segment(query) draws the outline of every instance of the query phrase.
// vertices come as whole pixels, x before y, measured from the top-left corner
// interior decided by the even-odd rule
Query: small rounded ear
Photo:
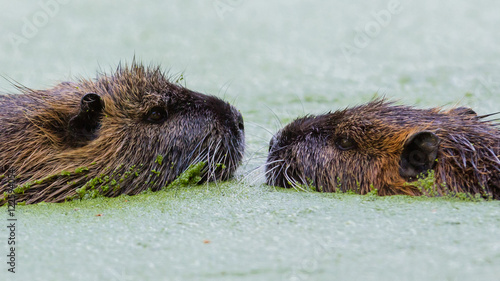
[[[102,100],[100,96],[94,93],[88,93],[82,97],[80,104],[80,108],[78,114],[69,120],[69,128],[73,136],[79,140],[91,140],[96,138],[96,132],[100,125],[100,118],[105,107],[104,101]]]
[[[84,112],[97,112],[100,114],[104,108],[104,103],[99,95],[98,95],[94,93],[88,93],[82,97],[80,106],[81,106],[80,110]]]
[[[406,141],[400,160],[399,175],[408,181],[416,180],[416,177],[421,174],[426,172],[435,166],[439,145],[439,137],[431,132],[423,131],[414,134]]]

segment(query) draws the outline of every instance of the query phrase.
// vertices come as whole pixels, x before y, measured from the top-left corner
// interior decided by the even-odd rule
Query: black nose
[[[244,131],[244,121],[241,113],[238,110],[237,120],[238,124],[238,128],[242,131]]]

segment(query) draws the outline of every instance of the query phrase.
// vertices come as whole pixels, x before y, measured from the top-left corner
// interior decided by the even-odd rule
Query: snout
[[[237,121],[239,130],[243,133],[244,133],[244,122],[242,114],[238,111],[236,111],[237,115]]]
[[[228,122],[230,119],[233,123],[234,121],[235,127],[239,132],[241,136],[244,136],[244,122],[243,117],[240,111],[235,108],[236,107],[231,106],[232,115],[235,117],[229,118]]]

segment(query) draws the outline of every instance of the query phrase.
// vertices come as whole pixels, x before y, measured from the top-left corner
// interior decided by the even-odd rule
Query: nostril
[[[238,128],[242,131],[244,131],[244,121],[242,116],[240,112],[238,115]]]

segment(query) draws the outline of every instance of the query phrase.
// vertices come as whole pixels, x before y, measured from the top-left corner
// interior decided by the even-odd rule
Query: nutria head
[[[195,92],[171,82],[158,67],[146,67],[134,62],[130,67],[121,67],[112,75],[101,75],[95,80],[83,80],[76,82],[66,82],[48,90],[38,91],[22,88],[22,94],[0,96],[0,157],[1,193],[7,191],[7,174],[15,175],[18,200],[33,203],[42,201],[58,202],[81,195],[83,191],[97,193],[107,196],[116,196],[122,194],[136,194],[149,189],[156,191],[166,186],[192,165],[201,162],[206,163],[201,175],[201,181],[225,180],[233,175],[242,158],[244,149],[244,128],[242,116],[234,107],[216,97]]]
[[[449,192],[467,192],[472,194],[491,195],[495,198],[500,198],[500,131],[497,124],[485,120],[470,109],[461,107],[445,111],[438,108],[428,109],[420,109],[404,106],[397,106],[382,100],[377,100],[367,104],[323,115],[300,118],[290,123],[277,133],[271,140],[266,168],[267,184],[288,187],[303,185],[310,185],[320,191],[328,192],[343,191],[353,191],[360,194],[365,194],[376,188],[379,195],[388,195],[399,194],[418,195],[422,192],[412,183],[420,176],[424,176],[430,170],[434,171],[436,184],[439,194],[445,194]]]

